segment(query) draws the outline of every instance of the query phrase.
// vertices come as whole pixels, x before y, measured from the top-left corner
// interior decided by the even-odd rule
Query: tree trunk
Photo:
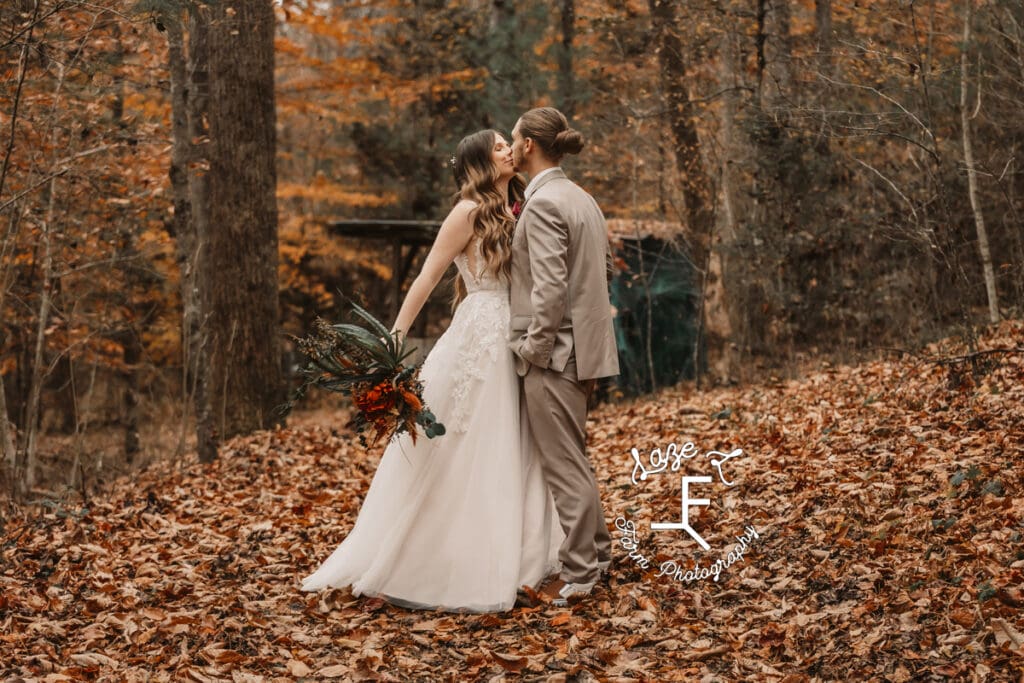
[[[10,485],[10,493],[12,497],[17,497],[18,476],[16,475],[17,465],[17,430],[15,424],[11,422],[7,405],[7,390],[2,372],[0,372],[0,456],[2,456],[3,469]],[[0,247],[0,312],[4,311],[5,297],[13,271],[5,266],[8,246],[13,250],[17,235],[21,208],[19,203],[11,204],[9,224],[4,237],[4,242]],[[3,347],[3,328],[0,326],[0,347]]]
[[[283,402],[278,311],[276,175],[275,166],[274,37],[275,21],[271,0],[243,0],[228,7],[214,6],[208,34],[210,81],[208,112],[210,128],[209,182],[209,220],[204,234],[200,234],[200,294],[207,361],[205,371],[208,391],[204,419],[212,425],[200,430],[215,434],[213,450],[201,442],[200,459],[207,462],[216,457],[216,441],[281,423],[274,409]]]
[[[182,287],[190,288],[183,300],[183,372],[187,393],[188,375],[192,376],[196,417],[197,449],[202,460],[213,460],[217,451],[217,439],[211,414],[207,348],[206,325],[200,298],[201,276],[201,256],[210,221],[209,158],[211,153],[208,126],[209,78],[209,53],[208,40],[210,7],[195,7],[189,16],[188,68],[183,97],[187,106],[188,140],[186,152],[179,148],[173,151],[185,157],[179,160],[188,166],[188,198],[186,203],[189,222],[184,234],[191,243],[186,249]],[[187,409],[183,419],[182,430],[187,426]],[[178,447],[184,448],[183,437]]]
[[[54,175],[49,182],[49,193],[46,213],[42,222],[43,278],[41,289],[36,337],[30,369],[31,374],[28,397],[25,408],[25,419],[22,441],[17,459],[15,476],[21,480],[21,491],[29,491],[34,484],[37,471],[37,443],[42,411],[42,388],[47,375],[45,359],[45,343],[46,331],[52,306],[52,295],[54,283],[53,254],[54,225],[58,175]],[[65,64],[56,62],[57,78],[54,96],[55,100],[59,97],[65,79]],[[58,129],[52,126],[53,149],[57,149]]]
[[[124,321],[125,326],[115,337],[122,347],[123,373],[123,411],[120,416],[124,439],[123,447],[126,464],[132,464],[140,449],[139,428],[139,364],[144,354],[140,335],[147,322],[144,317],[139,317],[132,296],[144,278],[136,264],[139,257],[132,228],[123,222],[118,229],[118,262],[124,266],[124,287],[122,303],[123,310],[131,312],[130,318]],[[123,64],[125,52],[121,39],[120,20],[115,17],[110,20],[115,44],[109,59],[115,70],[114,96],[111,106],[111,117],[114,123],[121,124],[124,111],[124,80],[120,75],[120,68]]]
[[[978,245],[982,260],[988,303],[990,323],[997,323],[1000,319],[998,300],[994,271],[985,224],[978,194],[977,171],[975,165],[970,121],[971,117],[968,93],[969,89],[968,71],[969,67],[968,52],[971,39],[971,27],[973,15],[973,0],[966,0],[965,5],[965,14],[962,40],[960,92],[960,102],[964,156],[968,180],[968,192],[977,231]]]
[[[645,298],[644,332],[643,337],[644,341],[645,363],[649,385],[646,391],[653,392],[657,391],[658,383],[653,354],[653,302],[651,282],[653,275],[648,269],[645,263],[643,237],[640,231],[639,221],[634,221],[634,228],[638,262],[637,283],[642,286]],[[639,212],[639,196],[640,176],[639,172],[642,161],[638,152],[641,148],[640,140],[643,120],[639,119],[636,123],[631,149],[632,153],[632,211],[635,217]]]
[[[182,411],[179,452],[184,449],[191,408],[195,395],[195,350],[198,345],[198,300],[196,288],[196,252],[197,242],[190,196],[189,164],[192,158],[192,137],[190,133],[190,108],[195,110],[196,133],[202,125],[202,114],[205,110],[205,102],[199,93],[200,85],[205,93],[205,41],[203,29],[190,34],[193,59],[193,73],[198,71],[201,75],[190,88],[184,44],[183,14],[163,16],[168,36],[172,135],[173,142],[169,174],[172,190],[173,216],[168,229],[175,240],[176,258],[179,270],[182,317],[180,336],[181,355]],[[197,196],[203,194],[197,184],[205,182],[205,177],[197,173],[195,180]],[[196,62],[200,56],[202,64],[201,69]]]
[[[559,70],[560,109],[567,118],[572,119],[575,111],[575,84],[573,72],[573,50],[572,46],[575,34],[575,0],[562,0],[561,23],[562,42],[558,60]]]
[[[520,104],[524,96],[522,85],[522,70],[523,60],[519,56],[519,50],[523,48],[518,38],[521,28],[516,21],[516,3],[512,0],[491,0],[489,27],[486,39],[490,48],[486,63],[489,74],[486,85],[488,106],[494,113],[485,118],[485,125],[493,128],[511,130],[520,111]]]
[[[702,253],[696,254],[698,262],[705,257],[708,244],[709,225],[713,224],[714,217],[712,183],[704,167],[698,132],[692,121],[692,107],[685,79],[685,62],[683,58],[681,41],[675,31],[677,0],[650,0],[661,74],[661,85],[668,105],[670,126],[675,144],[676,170],[682,185],[687,226]]]
[[[678,0],[649,0],[656,47],[661,73],[660,81],[668,108],[668,114],[675,147],[676,171],[681,187],[684,204],[684,220],[695,263],[704,264],[704,290],[708,296],[702,303],[702,317],[707,315],[706,301],[720,299],[719,289],[724,285],[719,274],[710,274],[711,241],[715,226],[714,194],[713,184],[705,168],[697,129],[692,121],[693,116],[692,105],[685,78],[686,71],[681,42],[676,30]],[[708,353],[717,363],[729,341],[702,323],[707,336]],[[700,373],[699,361],[694,372]]]
[[[0,199],[2,199],[6,179],[10,166],[10,159],[16,143],[18,112],[21,99],[22,89],[26,78],[28,61],[32,39],[32,35],[38,19],[40,8],[40,2],[34,2],[28,30],[23,42],[18,64],[17,84],[14,99],[10,104],[10,134],[6,142],[3,162],[0,166]]]
[[[736,39],[733,22],[729,22],[721,36],[720,88],[723,92],[721,112],[721,132],[722,156],[719,199],[721,209],[717,215],[717,231],[712,240],[711,253],[709,260],[709,276],[722,284],[711,290],[705,303],[707,332],[719,339],[735,339],[734,312],[727,297],[728,289],[726,278],[736,279],[729,270],[729,259],[735,255],[738,227],[738,196],[734,169],[745,168],[744,148],[739,139],[743,134],[737,128],[735,118],[740,80],[737,68]],[[724,344],[714,367],[715,374],[722,378],[731,378],[736,368],[735,344],[731,342]]]
[[[12,487],[12,493],[16,491],[17,478],[16,474],[17,452],[14,439],[14,431],[9,421],[6,399],[6,391],[2,374],[0,374],[0,455],[3,459],[4,469]]]
[[[23,43],[18,62],[17,84],[13,101],[9,103],[10,119],[10,131],[4,146],[4,156],[0,168],[0,201],[4,198],[5,183],[17,137],[18,113],[23,85],[26,78],[29,48],[32,35],[39,12],[39,3],[35,1],[30,22],[29,29]],[[19,476],[17,472],[18,454],[15,438],[16,429],[9,419],[4,378],[0,373],[0,450],[7,475],[10,479],[11,493],[15,498],[18,494]],[[21,206],[15,202],[8,207],[10,211],[10,221],[0,249],[0,316],[4,310],[4,301],[11,272],[6,266],[8,247],[13,253],[16,242]]]
[[[831,0],[815,0],[815,32],[818,69],[820,74],[831,77],[832,25],[832,13]]]
[[[781,107],[793,96],[792,87],[793,82],[791,58],[790,17],[789,0],[758,0],[758,15],[759,33],[758,42],[761,47],[759,58],[759,94],[762,106],[769,110],[775,110]]]
[[[122,420],[124,439],[124,449],[125,459],[128,464],[132,464],[140,449],[138,409],[139,379],[139,370],[138,366],[142,358],[143,349],[139,335],[139,331],[131,327],[126,331],[123,349],[123,358],[126,369],[126,374],[124,392],[124,414]]]
[[[817,66],[819,78],[816,89],[815,99],[821,111],[821,117],[818,136],[816,142],[816,149],[823,157],[830,154],[830,135],[825,110],[827,103],[833,100],[832,86],[828,79],[832,79],[833,74],[832,59],[832,13],[831,0],[815,0],[815,26],[817,61]]]
[[[41,410],[42,386],[46,377],[45,348],[45,335],[52,303],[51,297],[53,282],[53,273],[52,224],[54,219],[57,177],[50,180],[48,205],[46,215],[42,224],[43,272],[43,281],[41,289],[36,338],[31,367],[31,377],[24,431],[16,471],[23,487],[22,491],[29,491],[34,484],[37,466],[37,443]]]

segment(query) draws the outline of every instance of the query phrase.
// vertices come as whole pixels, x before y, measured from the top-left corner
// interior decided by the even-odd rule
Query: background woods
[[[127,9],[122,3],[17,0],[0,5],[0,434],[6,480],[30,488],[38,476],[78,486],[101,471],[168,443],[190,448],[198,425],[200,451],[212,458],[218,439],[271,424],[285,393],[281,376],[295,361],[280,332],[302,333],[316,315],[334,316],[336,289],[361,292],[376,314],[386,314],[393,256],[373,241],[334,237],[326,225],[334,218],[440,219],[454,189],[446,162],[460,136],[485,125],[508,132],[523,109],[548,102],[569,111],[589,145],[567,168],[598,199],[610,220],[620,258],[614,293],[626,369],[618,389],[643,392],[702,372],[715,381],[742,380],[765,368],[791,367],[812,354],[847,358],[878,347],[910,348],[955,330],[971,339],[973,325],[1019,314],[1024,301],[1021,148],[1024,143],[1024,8],[1014,0],[928,3],[764,0],[510,2],[505,0],[234,3],[147,0]],[[428,312],[434,333],[446,321],[447,297],[440,292]],[[404,253],[414,271],[423,254]]]

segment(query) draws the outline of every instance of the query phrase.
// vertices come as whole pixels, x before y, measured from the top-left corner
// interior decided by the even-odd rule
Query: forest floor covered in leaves
[[[232,440],[214,465],[164,463],[117,481],[108,492],[84,504],[56,504],[24,510],[3,520],[0,575],[0,673],[5,680],[478,680],[772,680],[1023,680],[1024,661],[1024,353],[989,353],[949,365],[934,361],[969,353],[951,340],[910,355],[811,372],[804,379],[698,392],[685,386],[591,412],[590,449],[610,526],[618,518],[635,522],[638,547],[631,557],[615,527],[615,566],[589,599],[562,609],[546,604],[487,615],[409,611],[340,590],[303,594],[298,583],[338,545],[353,524],[383,449],[366,452],[342,426],[307,424]],[[709,497],[710,506],[692,509],[692,525],[711,547],[705,552],[681,530],[650,529],[651,522],[679,521],[681,475],[713,475],[713,482],[691,489],[691,497]],[[650,450],[673,443],[697,446],[678,472],[667,471],[633,484],[633,447],[647,464]],[[1022,348],[1024,324],[1014,320],[987,331],[979,348]],[[729,558],[719,577],[687,581],[686,570]],[[715,470],[707,450],[744,450]],[[748,525],[757,531],[739,559],[734,552]],[[677,563],[680,574],[658,575],[667,562]]]

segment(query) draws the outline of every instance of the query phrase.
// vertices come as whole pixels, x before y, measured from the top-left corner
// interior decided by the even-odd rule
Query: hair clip
[[[456,157],[454,154],[450,157],[449,162],[451,167],[454,168],[456,164]]]

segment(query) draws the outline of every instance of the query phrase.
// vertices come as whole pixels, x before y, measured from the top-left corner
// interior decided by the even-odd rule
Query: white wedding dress
[[[544,482],[538,459],[529,449],[528,421],[520,415],[519,384],[508,343],[510,327],[508,280],[474,271],[465,252],[454,259],[469,293],[456,310],[450,325],[425,359],[420,372],[425,403],[445,426],[447,434],[430,439],[419,433],[415,446],[407,433],[388,443],[351,533],[315,572],[303,580],[302,591],[351,586],[353,594],[381,597],[403,607],[477,612],[504,611],[513,608],[519,586],[537,587],[544,578],[560,570],[557,552],[564,538],[550,493]],[[475,264],[483,263],[477,238],[470,247]]]

